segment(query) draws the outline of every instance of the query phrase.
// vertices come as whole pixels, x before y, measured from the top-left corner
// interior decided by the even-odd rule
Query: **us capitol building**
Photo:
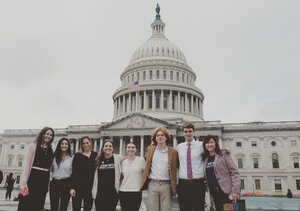
[[[151,37],[132,54],[129,64],[121,74],[121,85],[115,92],[113,96],[114,111],[112,121],[94,125],[71,125],[66,128],[55,129],[56,134],[53,146],[55,150],[58,139],[65,136],[71,140],[73,154],[79,149],[79,139],[86,135],[92,138],[94,150],[98,152],[104,140],[113,139],[115,146],[115,152],[125,156],[125,147],[127,143],[132,142],[136,143],[138,147],[138,155],[143,156],[147,148],[151,143],[150,139],[153,129],[159,126],[163,126],[167,128],[172,136],[171,145],[175,147],[184,140],[181,127],[184,122],[193,122],[195,126],[195,139],[201,141],[203,136],[210,134],[217,135],[220,140],[220,145],[231,149],[231,155],[239,169],[241,176],[241,183],[242,193],[251,192],[258,194],[258,192],[270,195],[285,195],[288,188],[295,194],[300,194],[300,170],[299,165],[300,153],[300,121],[268,122],[258,122],[230,124],[219,121],[205,121],[203,117],[203,109],[204,95],[199,88],[195,86],[197,76],[187,62],[185,56],[181,50],[167,39],[164,34],[165,24],[161,19],[159,5],[156,9],[156,18],[151,25],[152,31]],[[16,184],[19,185],[25,155],[29,144],[33,142],[39,130],[33,129],[24,129],[20,130],[5,130],[0,136],[0,168],[6,177],[11,171],[17,179]]]

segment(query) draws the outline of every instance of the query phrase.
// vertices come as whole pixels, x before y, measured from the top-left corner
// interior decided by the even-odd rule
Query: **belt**
[[[43,168],[32,166],[33,169],[39,170],[47,172],[49,171],[49,169]]]
[[[204,178],[194,179],[180,179],[179,177],[179,181],[183,183],[197,183],[204,182]]]
[[[162,184],[163,183],[170,183],[170,180],[161,180],[149,179],[150,182]]]

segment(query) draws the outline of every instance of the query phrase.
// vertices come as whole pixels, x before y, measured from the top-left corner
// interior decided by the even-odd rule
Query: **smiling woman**
[[[51,147],[51,144],[54,138],[54,131],[51,127],[46,127],[41,130],[33,144],[29,146],[29,149],[26,155],[24,166],[23,175],[21,183],[20,193],[25,193],[25,191],[27,196],[21,197],[19,202],[18,211],[39,210],[43,210],[44,205],[47,191],[48,193],[48,186],[50,174],[49,170],[52,163],[53,155],[53,151]]]

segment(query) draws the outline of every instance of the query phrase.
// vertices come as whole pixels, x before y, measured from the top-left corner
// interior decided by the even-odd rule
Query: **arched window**
[[[146,80],[146,71],[143,71],[143,80]]]
[[[179,83],[179,72],[177,72],[176,75],[176,79]]]
[[[159,79],[160,73],[159,75],[159,70],[157,70],[156,73],[156,79]]]
[[[273,168],[279,168],[279,161],[278,154],[277,153],[273,153],[272,156],[272,162]]]
[[[153,74],[152,70],[150,70],[149,75],[149,79],[152,79],[152,74]]]
[[[137,81],[141,80],[140,79],[140,74],[141,73],[137,72]]]
[[[163,73],[163,79],[166,79],[166,70],[164,70]]]
[[[170,71],[170,80],[173,80],[173,71]]]
[[[184,74],[182,74],[182,81],[184,84]]]

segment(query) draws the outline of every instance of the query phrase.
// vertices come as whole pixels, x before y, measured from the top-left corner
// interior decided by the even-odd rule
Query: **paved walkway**
[[[245,197],[243,198],[247,201],[246,202],[247,211],[256,211],[261,210],[270,211],[275,210],[296,211],[300,210],[300,200],[299,198],[295,198],[291,199],[285,198],[262,197]],[[1,189],[0,192],[0,211],[15,211],[17,210],[18,202],[16,201],[5,201],[5,194],[6,190]],[[179,211],[177,198],[173,199],[172,207],[172,211]],[[146,194],[143,194],[143,200],[142,205],[140,211],[146,211],[145,200],[146,202]],[[46,201],[45,208],[50,209],[49,196],[47,195]],[[12,193],[12,198],[13,198],[17,195],[18,191],[18,190],[14,189]],[[71,211],[71,199],[70,201],[68,210]]]

